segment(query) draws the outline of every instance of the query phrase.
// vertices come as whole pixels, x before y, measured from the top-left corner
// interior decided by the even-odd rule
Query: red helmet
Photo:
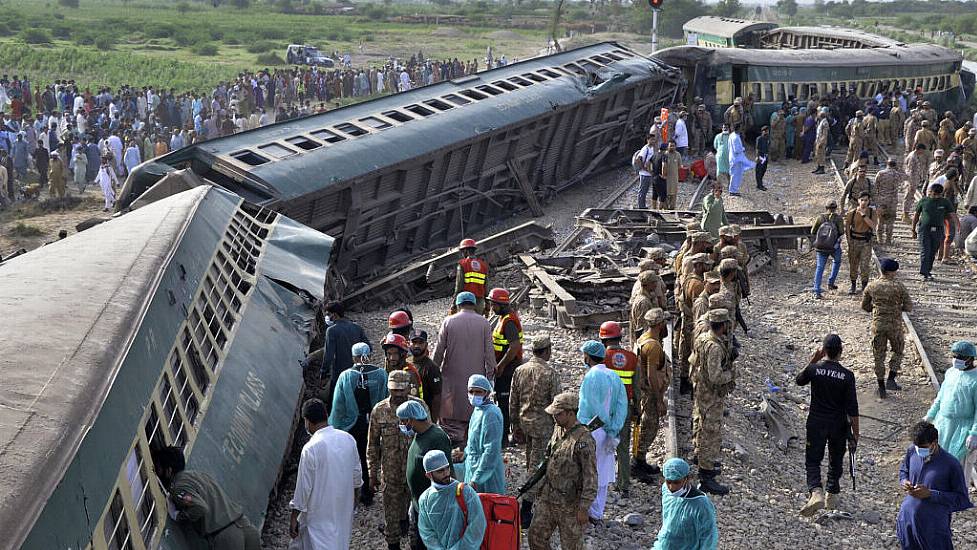
[[[394,346],[406,353],[410,353],[410,347],[406,338],[400,334],[388,333],[380,346],[385,350],[390,346]]]
[[[612,321],[606,321],[600,326],[599,333],[599,339],[607,339],[622,338],[622,330],[619,323]]]
[[[391,329],[399,329],[411,325],[411,321],[407,313],[401,310],[399,310],[390,314],[388,321],[388,327]]]
[[[491,289],[487,298],[488,301],[494,302],[502,304],[508,304],[510,301],[510,295],[507,289],[500,288]]]
[[[477,244],[475,240],[470,238],[466,238],[461,241],[459,245],[459,249],[476,248]]]

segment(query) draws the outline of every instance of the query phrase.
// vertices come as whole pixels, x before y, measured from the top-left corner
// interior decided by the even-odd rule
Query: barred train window
[[[127,476],[139,530],[144,544],[148,545],[155,533],[158,521],[155,514],[156,506],[149,487],[150,481],[138,442],[127,459]]]
[[[160,427],[159,416],[156,404],[151,402],[148,415],[144,428],[146,440],[148,441],[150,449],[158,449],[166,446],[165,438]]]
[[[128,523],[126,519],[124,505],[120,492],[116,490],[110,506],[106,520],[103,524],[103,531],[107,545],[110,550],[132,550],[133,546],[130,537],[130,532]]]

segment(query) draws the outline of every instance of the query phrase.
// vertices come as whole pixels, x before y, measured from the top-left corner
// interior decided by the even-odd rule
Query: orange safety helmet
[[[487,300],[493,302],[503,304],[509,304],[510,300],[510,295],[507,289],[499,288],[494,288],[490,290]]]
[[[383,343],[381,345],[382,349],[386,350],[389,347],[394,346],[406,353],[410,353],[410,347],[406,338],[400,334],[388,333],[384,339]]]
[[[619,323],[612,321],[606,321],[600,326],[599,333],[599,339],[607,339],[622,338],[622,330]]]
[[[390,314],[388,321],[388,327],[391,329],[399,329],[411,325],[411,321],[407,313],[401,310],[399,310]]]
[[[466,238],[461,241],[459,245],[459,249],[473,248],[471,249],[477,248],[477,244],[475,240],[470,238]]]

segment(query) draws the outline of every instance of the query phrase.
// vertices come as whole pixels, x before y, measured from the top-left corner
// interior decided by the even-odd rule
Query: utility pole
[[[659,12],[663,4],[664,0],[648,0],[648,2],[653,11],[652,31],[651,40],[651,49],[652,53],[656,53],[658,40],[657,33]]]

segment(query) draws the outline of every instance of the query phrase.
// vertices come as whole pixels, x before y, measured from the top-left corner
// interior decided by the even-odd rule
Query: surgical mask
[[[966,362],[964,359],[954,358],[952,362],[953,367],[958,369],[961,370],[965,370],[967,367]]]
[[[924,459],[928,457],[931,453],[930,447],[923,447],[915,446],[916,452],[919,457]]]
[[[689,492],[690,488],[690,484],[686,483],[683,487],[673,492],[668,489],[667,484],[663,484],[663,488],[673,497],[683,497]]]
[[[473,406],[477,407],[481,407],[485,401],[485,397],[480,395],[475,395],[469,394],[469,401]]]
[[[451,487],[452,483],[442,484],[437,482],[432,479],[431,481],[432,485],[435,489],[441,491],[439,490],[445,489]]]
[[[415,431],[408,427],[408,426],[401,424],[399,428],[402,434],[408,437],[411,437],[415,435]]]

